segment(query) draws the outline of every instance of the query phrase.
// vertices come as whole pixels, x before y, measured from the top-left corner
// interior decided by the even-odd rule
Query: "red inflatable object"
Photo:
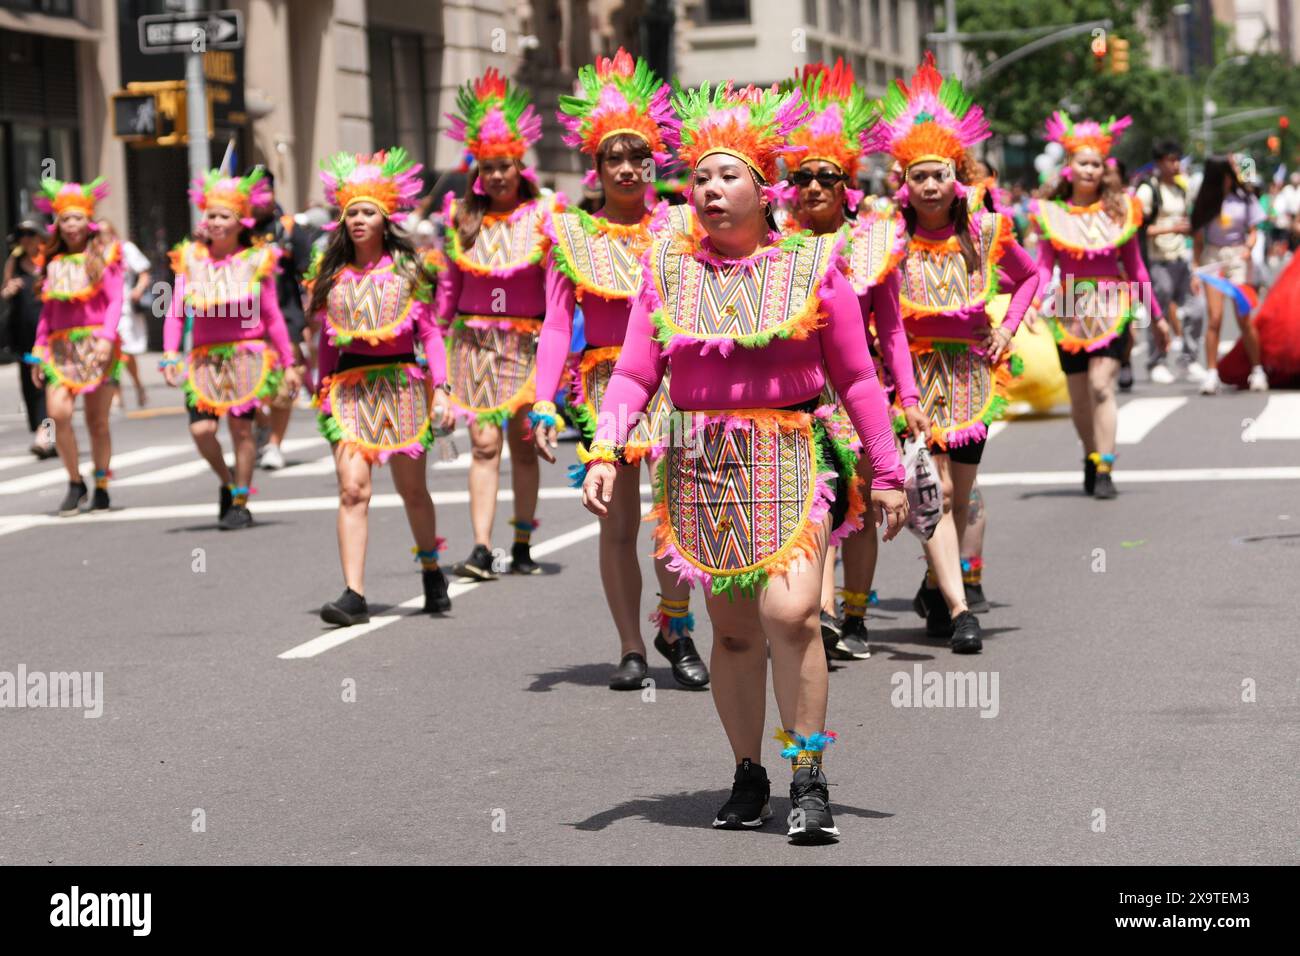
[[[1261,361],[1272,388],[1300,388],[1300,255],[1294,255],[1267,295],[1262,305],[1255,314],[1252,323],[1260,339]],[[1222,383],[1245,388],[1250,368],[1243,342],[1239,339],[1230,352],[1221,359],[1218,367]],[[1243,287],[1249,298],[1254,299],[1254,289]]]

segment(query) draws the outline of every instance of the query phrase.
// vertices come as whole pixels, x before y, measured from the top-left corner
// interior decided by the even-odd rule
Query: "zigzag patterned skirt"
[[[120,375],[119,361],[121,352],[120,343],[114,341],[112,353],[106,364],[102,365],[96,360],[95,351],[98,340],[94,334],[99,326],[81,326],[54,331],[49,334],[47,346],[40,352],[40,357],[48,385],[65,388],[74,395],[91,393],[103,383],[116,384]]]
[[[675,412],[672,433],[688,440],[671,442],[664,457],[655,506],[657,557],[663,557],[684,582],[706,586],[714,593],[753,595],[774,576],[789,572],[801,558],[816,564],[823,552],[825,518],[832,517],[831,544],[861,527],[865,506],[854,471],[854,454],[844,445],[833,440],[820,420],[807,410],[746,409],[717,411]]]
[[[1064,303],[1064,315],[1048,315],[1052,330],[1060,349],[1067,353],[1094,352],[1104,348],[1116,340],[1122,334],[1133,317],[1130,284],[1120,276],[1075,277],[1068,276],[1059,299]]]
[[[503,424],[534,400],[537,343],[542,323],[541,319],[462,315],[454,322],[447,339],[447,367],[453,407],[462,418],[472,418],[483,424]]]
[[[201,412],[218,416],[241,413],[254,408],[275,395],[283,375],[278,369],[276,354],[261,339],[223,343],[212,343],[193,348],[187,355],[187,376],[183,386],[189,406]]]
[[[931,441],[940,451],[978,441],[986,437],[988,425],[1001,417],[1008,401],[1012,362],[1006,358],[995,368],[989,366],[982,356],[973,352],[969,340],[919,339],[911,342],[911,353],[921,406],[931,420]]]
[[[430,410],[432,405],[429,386],[424,372],[418,363],[401,361],[350,368],[331,375],[321,385],[325,396],[317,423],[323,435],[332,442],[340,442],[369,461],[381,464],[396,453],[415,458],[422,456],[433,440]]]
[[[600,407],[621,351],[620,346],[585,349],[574,372],[566,410],[573,423],[582,433],[584,443],[589,447],[595,435]],[[645,412],[628,436],[623,456],[630,462],[638,462],[648,455],[653,459],[658,458],[668,443],[669,430],[673,409],[669,395],[669,378],[666,374]]]

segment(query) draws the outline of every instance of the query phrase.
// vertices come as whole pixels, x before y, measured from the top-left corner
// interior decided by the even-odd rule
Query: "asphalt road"
[[[334,480],[309,410],[295,413],[289,471],[257,474],[253,530],[229,535],[215,530],[216,486],[190,446],[176,392],[152,384],[150,414],[115,417],[114,512],[99,517],[51,518],[64,489],[57,464],[29,459],[13,367],[0,368],[0,559],[6,596],[0,670],[103,672],[103,716],[87,720],[79,709],[0,707],[0,864],[227,863],[950,863],[1231,864],[1296,862],[1300,674],[1296,638],[1300,597],[1300,395],[1227,394],[1203,399],[1188,386],[1137,386],[1121,413],[1122,436],[1147,435],[1120,448],[1117,501],[1097,503],[1077,491],[1078,446],[1067,418],[1020,419],[997,433],[985,453],[987,637],[983,655],[960,659],[927,638],[909,603],[923,568],[915,539],[905,536],[883,548],[870,619],[873,658],[838,667],[831,676],[830,725],[842,737],[826,760],[842,842],[827,848],[788,847],[779,818],[757,833],[714,833],[708,824],[730,788],[731,758],[709,694],[676,689],[664,661],[653,660],[654,700],[604,687],[618,651],[595,571],[595,526],[556,466],[547,469],[537,538],[549,575],[457,588],[453,614],[437,620],[399,606],[421,591],[404,517],[386,476],[377,478],[366,589],[380,621],[355,635],[329,631],[315,610],[342,589],[334,536]],[[996,717],[974,708],[896,707],[891,701],[895,677],[921,672],[972,672],[998,684]],[[453,559],[470,548],[463,462],[435,467],[431,483]],[[774,780],[774,811],[784,817],[788,776],[773,743],[763,757]],[[499,508],[496,543],[508,548],[509,501]],[[702,613],[697,639],[707,654],[711,638]]]

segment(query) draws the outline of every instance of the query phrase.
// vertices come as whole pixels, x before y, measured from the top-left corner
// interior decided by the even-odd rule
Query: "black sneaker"
[[[1118,378],[1118,387],[1121,392],[1129,392],[1133,386],[1134,378],[1131,365],[1124,363],[1121,367]]]
[[[709,673],[690,636],[682,635],[672,644],[668,644],[661,631],[654,639],[654,646],[671,664],[674,678],[680,685],[691,688],[703,688],[709,684]]]
[[[59,509],[59,516],[65,517],[79,514],[88,497],[87,485],[82,481],[69,483],[68,489]]]
[[[810,767],[802,767],[796,771],[790,789],[791,807],[788,836],[794,844],[809,845],[832,843],[840,835],[830,812],[828,788],[824,774],[819,766],[815,764]]]
[[[448,583],[440,567],[422,571],[423,586],[425,598],[423,613],[444,613],[450,611],[452,606],[448,591]]]
[[[845,661],[854,659],[853,655],[843,642],[842,635],[842,627],[839,621],[829,613],[823,610],[820,614],[821,633],[826,654],[828,661],[835,660]]]
[[[981,627],[978,619],[973,612],[968,610],[959,613],[954,621],[950,645],[954,653],[963,654],[970,654],[979,653],[982,649],[982,636]]]
[[[923,618],[927,617],[928,612],[926,600],[926,595],[927,587],[925,577],[923,580],[914,598],[912,605],[914,611],[918,616]]]
[[[840,644],[847,649],[853,659],[860,660],[867,659],[871,656],[868,644],[868,633],[864,618],[856,616],[846,615],[843,623]]]
[[[1096,464],[1089,458],[1084,458],[1084,479],[1083,486],[1086,495],[1093,495],[1095,487],[1097,475],[1097,471]]]
[[[96,487],[92,493],[90,510],[93,512],[98,511],[106,511],[110,510],[110,498],[107,489]]]
[[[640,690],[647,675],[647,662],[642,654],[635,652],[630,652],[624,655],[618,667],[609,680],[608,686],[614,690]]]
[[[530,552],[530,547],[529,543],[516,542],[512,547],[511,555],[512,557],[511,574],[537,575],[543,573],[542,567],[531,559]]]
[[[975,613],[985,613],[990,611],[990,606],[982,588],[982,584],[964,583],[965,599],[969,609]]]
[[[453,573],[459,576],[482,581],[497,581],[497,576],[492,569],[493,559],[492,552],[485,545],[476,545],[468,558],[464,561],[453,566]]]
[[[924,612],[927,636],[938,638],[947,638],[951,636],[953,626],[950,612],[939,588],[928,588],[923,585],[914,603],[914,610],[919,602]]]
[[[770,783],[764,768],[752,762],[750,758],[744,758],[735,771],[731,796],[718,812],[712,825],[716,829],[742,830],[759,828],[771,816],[770,801]]]
[[[250,511],[246,506],[233,503],[226,513],[219,521],[218,528],[223,531],[240,530],[250,527],[254,522]]]
[[[1114,485],[1112,477],[1110,472],[1098,472],[1093,494],[1096,499],[1114,499],[1118,493]]]
[[[343,626],[350,626],[369,622],[370,618],[366,598],[349,588],[345,588],[341,596],[337,599],[322,606],[320,613],[321,619],[327,623]]]
[[[219,501],[219,520],[224,518],[232,506],[233,502],[233,495],[228,485],[222,485],[220,490]]]

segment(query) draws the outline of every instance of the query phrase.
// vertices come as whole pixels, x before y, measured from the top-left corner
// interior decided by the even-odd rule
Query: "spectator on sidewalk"
[[[37,222],[27,220],[20,222],[5,246],[11,250],[4,263],[3,276],[0,280],[0,297],[8,306],[8,339],[13,351],[21,356],[32,351],[41,314],[40,275],[44,260],[41,247],[44,230]],[[33,442],[29,450],[40,460],[57,456],[52,427],[41,427],[47,418],[44,389],[35,385],[26,363],[19,361],[17,365],[24,405]]]
[[[148,288],[150,277],[150,262],[137,246],[119,234],[110,222],[101,219],[100,227],[108,240],[118,239],[122,252],[124,271],[124,292],[122,300],[122,317],[118,327],[118,332],[123,362],[135,386],[138,407],[147,405],[147,393],[140,376],[137,357],[148,350],[147,324],[140,303]],[[114,402],[123,409],[125,403],[120,388]]]

